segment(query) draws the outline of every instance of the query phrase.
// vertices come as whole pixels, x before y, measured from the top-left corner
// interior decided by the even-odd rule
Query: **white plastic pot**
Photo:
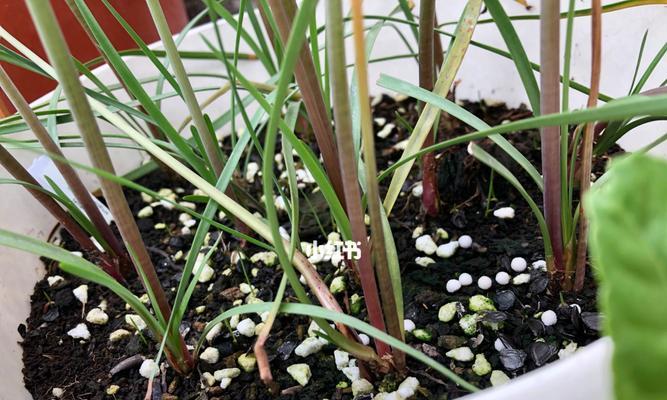
[[[560,360],[501,386],[467,397],[473,400],[510,400],[536,398],[543,400],[578,399],[612,399],[610,365],[611,343],[610,339],[601,339],[564,360]],[[44,266],[37,256],[0,247],[0,264],[4,271],[0,276],[0,339],[4,346],[3,360],[0,364],[0,383],[3,398],[19,400],[31,399],[23,384],[20,339],[17,328],[29,315],[29,301],[34,285],[43,276]],[[620,96],[626,93],[632,77],[635,56],[644,30],[651,29],[645,52],[650,58],[662,44],[650,38],[666,38],[667,7],[646,7],[638,10],[628,10],[605,15],[603,31],[604,42],[602,92],[612,96]],[[527,100],[512,62],[473,47],[462,65],[456,96],[465,99],[493,99],[505,101],[513,107]],[[0,228],[46,240],[56,223],[21,187],[0,186]],[[572,76],[583,83],[588,81],[589,50],[588,18],[578,18],[576,25]],[[417,66],[412,58],[388,62],[371,64],[370,73],[371,85],[383,73],[417,82]],[[386,28],[376,42],[371,59],[405,52],[392,28]],[[536,21],[527,21],[514,24],[532,61],[538,61],[538,33]],[[628,136],[621,142],[626,149],[635,150],[664,132],[665,125],[656,123]],[[143,158],[137,151],[113,150],[112,157],[120,175],[141,165]],[[180,48],[190,50],[207,49],[198,35],[213,37],[212,25],[205,25],[190,32]],[[479,26],[473,39],[499,47],[504,47],[495,27],[490,24]],[[440,22],[455,20],[463,6],[463,0],[437,3]],[[166,114],[177,126],[185,117],[185,107],[179,102],[169,100],[162,103]],[[126,59],[134,73],[140,77],[155,76],[156,70],[145,60],[135,57]],[[267,77],[258,61],[240,61],[240,69],[251,79],[260,81]],[[187,69],[191,72],[224,72],[218,61],[188,61]],[[394,2],[366,2],[366,14],[386,15]],[[645,87],[650,88],[658,85],[667,71],[667,66],[663,63]],[[115,82],[108,66],[96,68],[95,73],[103,82]],[[195,78],[194,87],[218,86],[221,81],[208,78]],[[14,155],[27,167],[36,154],[17,150]],[[527,12],[522,7],[512,2],[503,2],[510,16]],[[68,157],[87,162],[85,153],[80,149],[67,149]],[[211,110],[227,109],[230,99],[226,96],[210,106]],[[83,173],[84,179],[89,188],[98,187],[95,176]],[[571,107],[581,107],[585,102],[585,96],[574,94]],[[233,31],[223,25],[223,38],[234,38]],[[655,150],[667,156],[667,145]],[[59,127],[64,132],[76,129],[70,125]],[[402,27],[404,34],[411,38],[409,29]],[[372,85],[372,92],[380,93],[381,89]]]

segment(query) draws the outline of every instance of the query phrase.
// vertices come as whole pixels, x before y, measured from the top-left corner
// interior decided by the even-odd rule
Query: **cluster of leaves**
[[[46,243],[0,230],[0,244],[40,254],[59,261],[63,270],[112,289],[139,313],[160,341],[170,363],[180,373],[191,371],[198,348],[191,354],[178,331],[197,281],[195,263],[210,229],[215,228],[277,253],[284,275],[273,302],[231,308],[209,323],[209,327],[236,314],[271,311],[255,347],[263,381],[271,383],[271,372],[263,347],[277,313],[312,315],[330,341],[383,371],[395,366],[402,373],[407,355],[418,359],[472,392],[475,388],[438,363],[404,343],[401,276],[388,217],[416,160],[422,158],[425,210],[431,214],[439,212],[434,153],[458,144],[469,143],[469,153],[507,180],[521,193],[538,219],[553,280],[569,287],[575,259],[585,264],[585,226],[574,190],[580,170],[582,192],[589,186],[591,159],[632,129],[644,123],[666,118],[667,98],[660,87],[643,97],[641,89],[667,50],[662,48],[626,98],[617,99],[598,93],[601,13],[654,2],[623,1],[602,7],[597,0],[589,10],[576,10],[571,0],[568,13],[560,14],[557,1],[544,1],[541,22],[543,37],[541,66],[529,61],[511,21],[528,18],[507,16],[499,0],[468,0],[459,20],[438,25],[433,0],[422,1],[418,23],[407,0],[403,0],[386,16],[363,15],[362,0],[353,0],[351,17],[345,18],[341,0],[326,0],[326,26],[318,26],[315,16],[316,1],[259,0],[256,13],[250,0],[241,0],[239,13],[232,16],[218,0],[205,0],[208,9],[193,20],[178,37],[172,37],[158,0],[146,0],[165,50],[155,50],[146,45],[107,0],[102,1],[135,41],[138,49],[126,53],[117,51],[83,0],[66,1],[118,79],[118,84],[104,85],[89,68],[99,59],[83,64],[71,56],[51,8],[39,0],[27,1],[48,56],[48,63],[0,27],[0,36],[12,46],[0,48],[0,59],[56,80],[59,84],[49,103],[30,108],[0,68],[0,84],[20,112],[0,124],[0,162],[16,179],[2,182],[23,184],[86,248],[102,257],[99,266]],[[347,315],[299,248],[299,196],[293,151],[316,181],[342,239],[361,242],[361,260],[348,264],[360,279],[370,325]],[[447,98],[464,56],[471,45],[514,60],[535,116],[530,118],[492,127]],[[199,219],[173,305],[168,302],[122,192],[122,186],[141,191]],[[420,114],[399,161],[378,175],[368,88],[368,65],[382,60],[416,57],[420,67],[420,86],[383,74],[378,85],[421,101]],[[158,166],[184,178],[205,194],[196,199],[207,204],[200,214],[114,173],[108,148],[138,149],[150,155]],[[4,147],[28,148],[48,155],[56,164],[84,211],[80,210],[54,183],[51,189],[41,188]],[[592,15],[594,59],[590,89],[568,78],[575,16]],[[239,199],[247,197],[235,182],[235,173],[252,152],[262,159],[263,217],[252,213]],[[401,32],[409,53],[378,60],[369,59],[376,39],[384,28],[397,29],[397,24],[410,27],[420,48],[418,54]],[[474,143],[487,137],[510,156],[544,193],[544,212],[508,168]],[[542,127],[543,169],[541,173],[502,135]],[[99,213],[74,168],[93,172],[101,178],[102,191],[122,237],[116,238]],[[183,59],[217,59],[227,72],[206,74],[211,81],[222,80],[224,84],[195,89]],[[209,50],[196,52],[180,51],[178,45],[196,22],[206,14],[214,21],[215,41],[201,38]],[[475,132],[445,140],[436,137],[442,111],[473,127]],[[477,24],[495,22],[509,52],[471,40]],[[173,97],[184,101],[190,116],[177,127],[161,110],[161,101]],[[160,74],[139,81],[122,56],[129,54],[144,56]],[[131,279],[132,264],[151,299],[153,313],[124,287],[124,279]],[[266,82],[254,82],[238,67],[241,59],[257,59],[269,76]],[[283,238],[274,201],[276,193],[284,199],[292,228],[289,241]],[[351,19],[355,76],[348,83],[344,25]],[[85,146],[94,165],[83,165],[63,157],[62,147]],[[590,99],[587,110],[568,110],[568,91],[586,92]],[[288,175],[284,188],[275,173],[274,156],[279,138]],[[231,95],[231,107],[216,118],[203,112],[216,98]],[[560,73],[558,31],[562,17],[567,19],[564,70]],[[308,120],[320,154],[316,154],[297,130],[297,123]],[[231,131],[232,152],[224,154],[217,137],[222,130]],[[375,350],[356,342],[355,329],[375,337]],[[81,135],[60,135],[57,126],[74,120]],[[233,43],[224,39],[217,20],[222,20],[236,32]],[[10,134],[30,128],[37,140],[15,140]],[[214,218],[219,209],[236,218],[232,227]],[[287,283],[294,291],[299,303],[282,304]],[[601,139],[594,148],[594,125],[608,122]],[[99,128],[99,119],[111,124],[120,133],[106,134]],[[381,199],[378,186],[384,178],[391,178],[386,196]],[[87,76],[95,87],[84,88],[78,74]],[[314,307],[299,274],[320,305]],[[452,38],[444,56],[440,39]],[[211,92],[206,101],[199,103],[196,93]],[[158,83],[155,95],[148,92],[147,83]],[[479,19],[484,6],[493,19]],[[563,83],[563,102],[558,101],[559,82]],[[364,219],[370,215],[370,242]],[[533,72],[541,70],[541,90]],[[118,90],[124,91],[131,100],[121,101]],[[253,53],[240,52],[242,41]],[[583,283],[583,269],[579,273],[577,283]],[[104,249],[98,251],[90,236]],[[597,98],[607,103],[596,108]],[[334,330],[326,320],[337,322]],[[70,107],[61,108],[65,98]]]

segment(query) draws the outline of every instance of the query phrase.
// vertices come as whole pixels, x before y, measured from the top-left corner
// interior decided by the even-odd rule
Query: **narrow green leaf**
[[[540,112],[540,93],[538,84],[524,48],[510,20],[504,10],[499,0],[484,0],[485,4],[494,20],[498,29],[500,32],[511,55],[523,84],[534,114],[539,116]]]

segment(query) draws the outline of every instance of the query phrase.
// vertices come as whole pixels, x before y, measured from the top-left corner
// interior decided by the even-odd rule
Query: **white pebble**
[[[575,342],[570,342],[566,347],[560,350],[559,349],[558,355],[559,359],[566,358],[570,356],[575,353],[579,345]]]
[[[245,178],[249,183],[253,183],[256,175],[259,170],[259,165],[255,162],[249,162],[247,166],[246,171]]]
[[[458,280],[462,286],[468,286],[472,284],[473,280],[472,276],[468,273],[463,273],[459,275]]]
[[[461,288],[461,284],[458,280],[454,279],[450,279],[446,284],[446,288],[447,292],[452,293],[456,292],[457,291]]]
[[[435,253],[438,247],[431,237],[430,235],[422,235],[416,239],[415,244],[415,248],[420,251],[428,255]]]
[[[299,383],[302,387],[307,385],[312,375],[310,368],[308,364],[302,364],[294,364],[288,367],[287,371],[293,379]]]
[[[469,347],[459,347],[448,351],[445,355],[448,357],[458,361],[463,361],[465,362],[473,360],[474,355]]]
[[[498,284],[503,285],[507,285],[510,281],[511,277],[510,276],[507,272],[501,271],[496,274],[495,279]]]
[[[296,171],[297,181],[303,184],[310,184],[315,183],[315,180],[313,176],[310,171],[303,169],[297,169]]]
[[[214,371],[214,378],[218,381],[220,381],[225,378],[229,378],[232,379],[239,376],[241,372],[239,368],[224,368],[226,369],[218,370]]]
[[[87,321],[93,324],[99,325],[103,325],[107,323],[109,319],[108,315],[102,310],[99,308],[93,308],[87,313],[86,317],[86,321]]]
[[[124,329],[117,329],[110,334],[109,337],[110,342],[116,342],[129,337],[132,336],[130,332]]]
[[[546,271],[547,267],[546,262],[545,260],[537,260],[531,264],[532,269],[535,270],[541,270]]]
[[[498,218],[501,219],[510,219],[514,218],[515,214],[515,210],[511,207],[504,207],[494,210],[493,215]]]
[[[212,327],[208,332],[206,335],[206,339],[209,343],[213,341],[216,337],[220,335],[223,325],[222,323],[218,323]]]
[[[52,287],[57,286],[64,282],[64,278],[62,276],[56,275],[55,276],[51,276],[47,277],[47,281],[49,285],[49,287]]]
[[[309,337],[319,337],[318,333],[319,334],[323,334],[325,333],[321,328],[316,321],[311,321],[311,322],[307,330],[307,333]]]
[[[207,347],[200,355],[200,359],[204,361],[209,364],[214,364],[218,362],[219,358],[219,351],[217,348],[211,347]]]
[[[53,388],[51,393],[53,397],[60,398],[63,396],[64,392],[65,391],[61,388],[55,387],[57,388]]]
[[[146,328],[147,326],[145,322],[139,315],[135,314],[128,314],[126,315],[125,316],[125,321],[132,329],[136,329],[140,331]]]
[[[85,323],[79,323],[76,327],[68,331],[66,334],[75,339],[81,339],[88,340],[91,336],[89,331]]]
[[[419,382],[416,378],[412,377],[408,377],[398,386],[397,392],[402,398],[407,399],[415,395],[416,392],[419,387]]]
[[[246,372],[252,372],[256,367],[257,362],[256,358],[254,354],[242,354],[238,357],[237,361],[238,365]]]
[[[388,137],[391,133],[395,126],[394,124],[390,123],[387,124],[383,126],[383,127],[377,134],[378,137],[383,139]]]
[[[530,280],[530,274],[526,273],[524,273],[516,276],[512,279],[512,283],[515,285],[520,285],[528,283]]]
[[[491,385],[494,386],[498,386],[506,383],[510,381],[510,379],[503,371],[497,370],[493,370],[491,374],[490,381]]]
[[[417,197],[421,197],[423,193],[423,186],[421,182],[419,182],[411,189],[412,196]]]
[[[74,295],[82,304],[86,304],[88,300],[88,286],[86,285],[82,285],[72,290]]]
[[[407,332],[412,332],[416,327],[415,323],[413,321],[409,319],[405,319],[404,322],[404,330]]]
[[[253,287],[247,283],[244,282],[244,283],[239,284],[239,289],[241,293],[245,294],[249,294],[253,291]]]
[[[326,343],[324,340],[316,337],[308,337],[301,343],[296,347],[294,351],[296,355],[302,357],[306,357],[312,354],[319,352],[323,348]]]
[[[508,348],[505,344],[503,340],[499,338],[497,338],[494,342],[494,348],[499,352]]]
[[[359,333],[359,338],[362,344],[367,345],[370,343],[370,339],[368,335],[361,333],[360,335]]]
[[[137,214],[137,217],[140,218],[146,218],[152,216],[154,212],[153,208],[149,205],[150,206],[146,206],[140,210]]]
[[[341,350],[335,350],[334,353],[334,359],[338,370],[340,370],[348,365],[349,361],[349,353],[346,352]]]
[[[370,394],[373,390],[373,386],[368,380],[364,379],[358,379],[360,380],[353,381],[351,387],[353,396],[356,398],[361,395]]]
[[[354,382],[360,379],[360,371],[359,367],[355,366],[349,366],[344,368],[340,371],[352,382]]]
[[[145,359],[139,368],[139,372],[141,376],[147,379],[151,378],[153,376],[159,376],[159,368],[153,359]]]
[[[424,229],[422,226],[418,226],[413,230],[412,237],[413,239],[417,239],[419,237],[423,235]]]
[[[338,277],[334,277],[330,284],[329,288],[331,293],[334,294],[341,293],[345,291],[346,287],[345,281],[343,276],[336,276]]]
[[[223,389],[225,389],[231,384],[232,380],[231,378],[221,378],[220,381],[220,387]]]
[[[141,192],[140,195],[142,199],[145,203],[150,203],[154,201],[154,198],[151,196],[143,192]]]
[[[492,284],[492,279],[487,276],[483,276],[479,278],[477,283],[479,288],[483,290],[487,290],[491,288]]]
[[[249,337],[253,337],[255,333],[255,328],[256,326],[253,320],[249,318],[247,318],[239,322],[236,328],[239,333],[244,336]]]
[[[435,263],[435,262],[432,258],[428,257],[417,257],[415,260],[415,262],[419,265],[423,267],[426,267],[431,264]]]
[[[472,238],[468,235],[463,235],[458,239],[458,243],[461,248],[469,248],[471,247],[473,242]]]
[[[516,272],[522,272],[526,269],[527,265],[527,263],[525,259],[521,257],[516,257],[511,260],[511,269]]]
[[[448,322],[452,320],[456,314],[459,303],[455,302],[450,302],[440,307],[438,314],[438,319],[443,322]]]
[[[459,246],[459,244],[457,241],[454,241],[438,246],[436,252],[437,256],[443,258],[447,258],[451,257]]]
[[[206,260],[206,255],[203,253],[199,253],[195,261],[195,265],[192,270],[192,273],[195,277],[199,272],[200,274],[197,282],[204,283],[210,281],[215,273],[212,267],[208,265],[211,260]]]
[[[274,204],[277,210],[280,211],[286,211],[287,209],[284,197],[280,196],[276,196],[274,199]]]
[[[261,262],[265,264],[267,266],[273,266],[275,263],[277,259],[277,255],[275,252],[271,251],[267,251],[263,252],[259,252],[250,257],[250,261],[254,263]]]
[[[206,382],[207,386],[211,387],[212,386],[214,385],[216,381],[214,377],[211,373],[207,372],[205,372],[201,374],[201,376]]]
[[[540,318],[542,322],[545,326],[551,326],[556,324],[557,322],[557,317],[556,313],[552,310],[548,310],[544,312],[543,312]]]

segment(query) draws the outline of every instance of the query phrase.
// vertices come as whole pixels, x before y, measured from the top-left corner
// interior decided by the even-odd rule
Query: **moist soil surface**
[[[480,388],[490,387],[490,374],[479,376],[472,372],[472,362],[458,362],[444,355],[453,347],[468,346],[476,354],[483,353],[493,368],[513,378],[559,358],[559,351],[573,342],[582,347],[598,338],[599,316],[596,311],[596,287],[589,271],[583,292],[558,294],[550,293],[546,273],[530,264],[544,258],[542,241],[535,217],[515,189],[469,155],[464,144],[438,153],[441,210],[437,217],[424,216],[420,199],[411,193],[420,180],[418,167],[414,167],[390,218],[399,257],[404,289],[405,317],[432,336],[424,341],[407,332],[406,341]],[[105,288],[89,283],[87,311],[106,301],[109,321],[106,325],[87,324],[91,334],[90,340],[73,339],[66,333],[84,320],[82,305],[71,292],[85,281],[61,272],[55,263],[45,261],[47,275],[63,275],[65,282],[50,288],[46,278],[35,285],[30,318],[18,328],[23,338],[25,385],[35,399],[51,399],[53,387],[64,389],[63,399],[144,399],[148,381],[139,374],[140,357],[155,357],[157,343],[148,330],[111,344],[108,336],[117,329],[131,330],[123,317],[130,312],[119,298]],[[206,323],[247,296],[239,290],[240,283],[249,282],[257,289],[256,298],[272,302],[283,272],[276,267],[250,262],[249,258],[260,249],[224,233],[221,241],[211,260],[216,274],[211,281],[198,284],[181,327],[188,344],[196,344]],[[352,399],[350,382],[334,363],[333,344],[305,358],[294,355],[293,349],[307,336],[308,317],[278,316],[267,345],[273,373],[283,399]],[[209,346],[219,349],[220,360],[212,366],[202,361],[189,377],[176,376],[170,367],[159,376],[153,389],[153,399],[274,399],[256,372],[241,372],[224,391],[217,383],[208,388],[201,374],[236,366],[238,356],[252,350],[254,339],[224,330]],[[196,226],[184,234],[178,211],[155,205],[153,215],[137,221],[168,297],[172,300],[185,262],[177,253],[188,251]],[[376,138],[380,171],[401,157],[395,145],[406,139],[418,116],[414,100],[385,97],[374,99],[375,131],[379,132],[389,124],[394,124],[385,138]],[[326,243],[326,236],[332,229],[328,209],[313,185],[306,185],[301,194],[301,241]],[[458,301],[468,310],[469,297],[480,293],[493,300],[498,312],[486,313],[473,335],[465,335],[458,322],[464,311],[445,324],[438,319],[438,310],[446,303]],[[416,398],[449,399],[467,394],[434,370],[408,358],[408,374],[421,382]],[[440,245],[467,234],[475,241],[469,249],[459,248],[451,258],[430,257],[436,262],[423,268],[414,261],[426,255],[416,250],[412,231],[420,227]],[[477,279],[484,275],[493,279],[500,270],[518,276],[510,267],[510,259],[523,256],[528,261],[529,284],[500,286],[495,280],[489,291],[477,287]],[[503,104],[461,103],[491,125],[532,115],[525,108],[509,109]],[[193,193],[192,184],[168,177],[158,170],[137,181],[154,190],[170,187],[180,197]],[[540,169],[539,134],[534,130],[508,136],[509,140]],[[480,144],[514,171],[535,200],[542,198],[536,186],[489,142],[482,140]],[[439,140],[466,133],[471,129],[444,115],[439,124]],[[313,374],[307,386],[301,388],[285,370],[294,363],[308,363]],[[349,296],[362,293],[353,272],[346,268],[347,289],[336,296],[343,307],[349,307]],[[471,274],[474,282],[455,293],[446,292],[446,282],[464,272]],[[390,375],[375,380],[375,391],[394,391],[401,378]],[[330,284],[337,269],[329,261],[316,266],[323,279]],[[134,214],[148,204],[136,192],[126,192]],[[239,180],[256,199],[261,198],[261,177],[251,182]],[[538,315],[545,310],[554,310],[559,318],[554,326],[544,326]],[[514,207],[514,219],[498,219],[491,213],[501,207]],[[64,231],[60,243],[70,251],[79,249]],[[608,156],[596,160],[594,170],[597,177],[603,172]],[[128,285],[138,297],[145,293],[137,278]],[[230,256],[237,249],[249,257],[233,265]],[[501,338],[510,349],[501,353],[494,348],[494,340]],[[110,370],[128,358],[129,366],[111,376]],[[435,232],[442,227],[450,238],[440,239]],[[114,396],[105,394],[112,384],[119,386]],[[220,234],[213,229],[209,244],[213,244]],[[288,217],[282,212],[283,226],[289,231]],[[294,293],[288,289],[286,298],[294,301]],[[157,223],[165,223],[165,229],[154,229]],[[259,323],[259,315],[245,316]],[[355,316],[365,319],[364,308]]]

